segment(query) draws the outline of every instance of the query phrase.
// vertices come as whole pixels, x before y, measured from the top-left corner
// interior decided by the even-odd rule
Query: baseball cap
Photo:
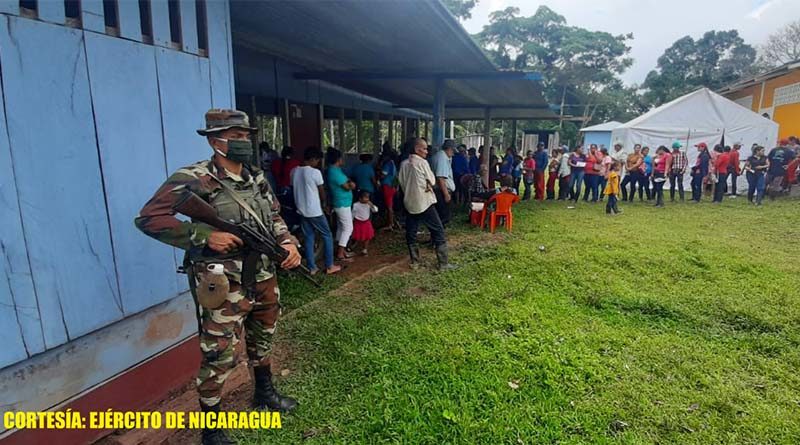
[[[695,147],[702,148],[708,148],[707,144],[705,142],[701,142],[701,143],[695,145]]]
[[[682,146],[681,142],[677,141],[674,141],[672,144],[672,148],[675,149],[680,149]]]

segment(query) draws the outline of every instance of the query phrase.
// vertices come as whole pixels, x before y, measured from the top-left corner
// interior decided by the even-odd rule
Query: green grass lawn
[[[278,387],[302,401],[299,411],[283,418],[283,429],[236,434],[243,443],[319,443],[540,444],[544,443],[703,444],[800,444],[800,283],[798,201],[785,200],[754,208],[740,198],[718,206],[668,203],[664,210],[640,203],[621,205],[625,214],[609,219],[602,204],[582,204],[571,210],[561,203],[523,203],[515,208],[515,227],[512,236],[483,234],[461,245],[452,256],[463,267],[452,273],[391,273],[361,284],[361,289],[342,294],[297,295],[308,287],[289,282],[283,298],[293,311],[280,326],[282,347],[289,347],[291,374],[281,379]],[[460,236],[475,230],[457,227]]]

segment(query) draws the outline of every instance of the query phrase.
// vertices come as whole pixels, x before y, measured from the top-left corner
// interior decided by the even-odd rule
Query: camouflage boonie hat
[[[210,109],[205,115],[206,129],[197,129],[197,133],[203,136],[213,133],[226,130],[232,128],[240,128],[254,132],[258,130],[250,125],[248,115],[242,111],[229,109]]]

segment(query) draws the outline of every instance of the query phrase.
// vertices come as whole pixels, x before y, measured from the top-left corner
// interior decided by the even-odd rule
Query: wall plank
[[[59,24],[65,24],[65,5],[63,1],[57,1],[51,0],[49,1],[40,1],[37,3],[38,7],[38,15],[41,20]]]
[[[158,73],[167,168],[170,173],[183,166],[189,165],[203,159],[210,159],[211,152],[206,139],[196,134],[196,129],[204,127],[204,114],[211,106],[209,82],[209,64],[207,59],[168,49],[156,48]],[[180,275],[177,279],[179,292],[188,289],[187,277]],[[183,252],[176,249],[176,263],[182,263]]]
[[[0,21],[0,43],[6,108],[15,112],[8,114],[7,119],[23,222],[44,331],[45,344],[50,348],[121,318],[122,314],[98,158],[83,43],[83,31],[11,16],[7,21]]]
[[[4,108],[0,102],[0,158],[8,161],[0,162],[0,204],[4,210],[0,214],[0,247],[3,255],[0,280],[0,325],[5,328],[4,347],[0,348],[0,369],[25,358],[30,354],[40,352],[44,349],[40,320],[38,314],[38,305],[33,287],[19,211],[17,192],[6,128]],[[0,99],[4,95],[0,85]]]
[[[151,7],[153,40],[155,45],[166,47],[169,47],[171,42],[170,35],[169,10],[167,0],[151,0]]]
[[[15,15],[19,14],[19,0],[0,0],[0,13]]]
[[[211,65],[211,84],[213,107],[218,108],[233,108],[232,86],[234,82],[231,74],[232,56],[229,50],[230,32],[230,23],[228,19],[228,1],[206,1],[208,25],[209,57]]]
[[[103,35],[88,33],[86,42],[92,93],[112,234],[115,250],[117,271],[125,314],[132,314],[174,296],[178,293],[174,278],[176,266],[171,247],[150,239],[135,228],[133,218],[141,207],[166,178],[154,47]],[[109,64],[108,60],[115,60],[115,64]]]
[[[118,2],[119,20],[120,36],[124,38],[138,41],[142,41],[141,25],[141,21],[138,1],[128,0],[122,0]]]
[[[182,47],[183,51],[195,54],[199,53],[198,37],[197,32],[196,9],[195,0],[181,0],[179,3],[180,9],[182,36]]]
[[[105,27],[103,7],[102,0],[81,0],[80,4],[81,6],[81,17],[83,29],[101,33],[105,33]]]

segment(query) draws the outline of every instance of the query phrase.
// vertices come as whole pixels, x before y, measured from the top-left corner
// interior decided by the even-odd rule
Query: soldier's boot
[[[295,399],[280,395],[275,388],[272,381],[272,375],[270,366],[260,366],[253,368],[255,383],[255,388],[253,404],[256,409],[262,410],[279,411],[284,413],[288,413],[296,408],[298,403]]]
[[[438,270],[443,271],[453,270],[458,268],[458,266],[449,262],[448,248],[446,244],[443,244],[436,247],[436,253],[438,264]]]
[[[416,244],[414,245],[410,245],[408,246],[410,257],[410,267],[413,269],[417,269],[420,264],[420,253],[419,248]]]
[[[202,431],[202,438],[201,445],[236,445],[235,441],[228,437],[227,433],[223,429],[215,428],[204,428]],[[218,415],[220,411],[220,406],[219,404],[209,407],[201,403],[201,409],[204,413],[213,412]]]

